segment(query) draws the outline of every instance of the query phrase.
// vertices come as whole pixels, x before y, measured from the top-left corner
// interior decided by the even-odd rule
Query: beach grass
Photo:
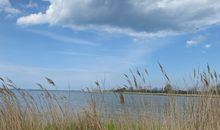
[[[114,112],[110,113],[100,110],[100,106],[98,106],[104,102],[100,98],[105,97],[105,92],[101,88],[101,84],[98,82],[95,83],[99,91],[95,91],[103,95],[97,99],[92,90],[88,90],[91,94],[91,100],[88,101],[88,105],[76,112],[72,110],[75,109],[68,106],[68,102],[65,106],[59,102],[58,97],[49,91],[41,84],[37,84],[41,90],[41,94],[37,99],[26,90],[24,90],[17,88],[13,81],[8,78],[0,78],[2,84],[0,90],[0,129],[3,130],[220,130],[220,100],[218,90],[218,85],[220,76],[208,66],[207,68],[207,72],[204,71],[200,73],[194,72],[194,79],[198,81],[196,88],[200,90],[200,93],[193,96],[189,94],[179,95],[177,96],[186,96],[187,98],[186,102],[182,104],[175,98],[176,94],[168,93],[159,95],[166,95],[169,100],[160,104],[159,102],[151,101],[140,101],[144,105],[138,106],[135,102],[129,101],[130,103],[134,105],[138,114],[135,117],[133,112],[128,110],[127,106],[125,104],[128,102],[125,95],[130,95],[122,92],[115,93],[118,97],[118,101],[123,108],[121,113]],[[137,76],[135,76],[134,72],[131,72],[132,79],[129,79],[129,75],[125,75],[129,85],[138,89],[145,86],[143,85],[147,83],[146,75],[141,75],[144,73],[148,75],[147,69],[143,73],[137,70]],[[159,63],[162,72],[166,81],[170,84],[170,80],[163,67]],[[56,87],[56,84],[50,78],[46,77],[46,79],[50,85]],[[158,114],[154,114],[158,111],[160,111]],[[192,87],[196,87],[193,84]],[[145,111],[140,111],[141,109]]]

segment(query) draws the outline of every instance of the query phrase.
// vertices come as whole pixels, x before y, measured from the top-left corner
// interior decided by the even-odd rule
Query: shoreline
[[[214,95],[206,94],[208,95],[202,94],[179,94],[165,93],[151,93],[137,92],[122,92],[120,93],[126,94],[130,94],[145,95],[160,96],[173,96],[188,97],[209,97],[207,96],[212,97],[214,97],[219,98],[220,96],[220,95]],[[115,93],[119,93],[121,92],[117,92]]]

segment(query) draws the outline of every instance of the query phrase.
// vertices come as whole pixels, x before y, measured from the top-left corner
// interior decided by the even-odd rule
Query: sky
[[[142,71],[145,67],[149,71],[150,79],[154,87],[161,87],[165,81],[162,76],[158,65],[158,61],[162,64],[170,77],[173,84],[177,85],[182,84],[183,79],[190,76],[194,68],[205,68],[206,64],[210,64],[217,72],[220,72],[220,62],[218,59],[220,55],[220,36],[219,38],[220,30],[220,0],[125,0],[22,0],[0,0],[0,77],[10,77],[20,88],[31,89],[37,89],[36,83],[40,83],[48,85],[43,77],[49,77],[54,80],[57,85],[58,89],[68,89],[79,90],[88,87],[94,86],[94,81],[101,81],[106,88],[111,88],[120,86],[126,82],[123,73],[129,73],[129,69],[134,69],[138,68]],[[180,85],[183,88],[188,86]]]

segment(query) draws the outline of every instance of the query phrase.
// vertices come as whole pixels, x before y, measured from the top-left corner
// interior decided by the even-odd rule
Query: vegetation
[[[167,93],[172,93],[173,89],[171,85],[172,84],[166,84],[164,88],[164,92]]]
[[[124,74],[125,79],[126,77],[127,84],[124,84],[123,86],[113,90],[115,92],[121,92],[140,93],[159,94],[168,94],[166,95],[173,94],[178,94],[182,95],[183,94],[188,95],[192,94],[193,95],[203,94],[211,92],[211,93],[219,95],[220,93],[220,83],[218,83],[219,76],[213,69],[213,72],[212,73],[209,65],[207,65],[207,72],[201,72],[198,70],[194,70],[193,75],[193,80],[195,80],[196,84],[193,84],[193,86],[187,90],[177,89],[172,85],[170,79],[165,71],[163,67],[160,63],[158,63],[164,78],[166,82],[164,87],[160,88],[153,88],[153,86],[151,86],[151,84],[150,80],[147,80],[147,76],[149,79],[149,74],[147,70],[145,69],[142,74],[139,69],[133,70],[135,71],[130,70],[130,77],[129,74]],[[202,82],[207,83],[204,85],[200,84],[200,82]],[[208,88],[204,86],[208,86],[209,90]]]
[[[66,105],[59,103],[61,97],[64,101],[66,96],[58,97],[49,91],[41,84],[37,84],[42,90],[41,96],[35,97],[28,92],[29,91],[19,89],[9,78],[0,78],[2,84],[0,90],[0,129],[5,130],[80,130],[158,130],[220,130],[220,119],[219,80],[220,76],[208,66],[207,71],[194,73],[194,77],[196,84],[192,85],[192,89],[188,91],[199,92],[197,97],[186,97],[187,99],[184,103],[173,96],[170,96],[163,102],[141,100],[142,105],[137,106],[137,102],[131,100],[127,100],[128,96],[121,92],[118,95],[123,111],[119,113],[115,111],[109,114],[102,111],[100,105],[105,100],[99,99],[105,97],[104,93],[101,89],[101,85],[98,81],[96,84],[99,91],[98,92],[103,96],[96,97],[91,90],[87,91],[92,93],[91,99],[86,106],[79,111],[73,112],[72,108],[68,106],[68,101]],[[137,69],[137,77],[133,71],[131,71],[131,75],[132,79],[131,80],[127,74],[125,76],[129,85],[124,85],[125,88],[133,91],[143,90],[152,92],[158,90],[151,89],[147,89],[145,85],[147,84],[145,76],[148,75],[148,71],[141,72]],[[165,78],[167,83],[162,91],[169,93],[175,89],[171,86],[171,81],[160,64],[161,70]],[[137,108],[136,112],[140,114],[135,115],[134,111],[130,111],[127,105],[129,103]],[[46,78],[49,84],[56,87],[54,82],[50,79]]]

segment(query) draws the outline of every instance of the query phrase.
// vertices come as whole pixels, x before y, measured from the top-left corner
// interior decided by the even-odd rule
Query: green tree
[[[165,85],[164,90],[165,93],[171,93],[173,90],[172,85],[168,83],[168,84]]]

